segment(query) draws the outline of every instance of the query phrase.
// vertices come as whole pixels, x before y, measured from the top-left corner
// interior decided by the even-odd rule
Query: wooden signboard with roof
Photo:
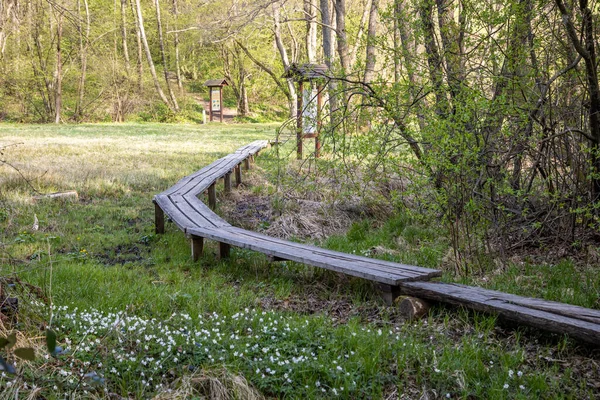
[[[209,102],[209,120],[213,121],[215,114],[219,114],[220,122],[223,123],[223,101],[222,90],[224,86],[229,86],[225,78],[221,78],[219,79],[207,80],[203,85],[208,87],[210,95]]]
[[[328,69],[326,65],[318,64],[292,64],[286,70],[283,77],[294,81],[298,83],[298,87],[297,106],[298,110],[297,119],[297,158],[302,160],[303,154],[303,139],[308,138],[315,138],[315,157],[319,157],[321,145],[319,136],[322,124],[321,121],[322,117],[323,99],[322,95],[325,81],[329,78]],[[305,90],[305,82],[309,83],[307,90]],[[312,89],[316,85],[316,96]]]

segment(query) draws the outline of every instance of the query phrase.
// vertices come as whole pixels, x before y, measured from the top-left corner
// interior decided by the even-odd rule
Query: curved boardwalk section
[[[427,281],[442,274],[436,270],[375,259],[333,251],[309,245],[278,239],[232,226],[212,211],[216,205],[216,183],[222,179],[224,192],[230,192],[232,185],[232,174],[238,186],[242,181],[242,171],[249,169],[255,155],[268,146],[268,141],[254,141],[194,173],[183,178],[173,186],[154,197],[156,233],[164,233],[165,214],[190,238],[192,258],[196,261],[202,253],[205,238],[219,242],[219,257],[228,257],[232,246],[248,249],[266,254],[272,261],[289,260],[366,279],[377,283],[386,302],[390,304],[401,294],[468,307],[480,311],[496,313],[508,319],[558,333],[566,333],[590,343],[600,344],[600,311],[554,302],[518,296],[476,287]],[[207,196],[208,206],[198,198],[205,192]]]

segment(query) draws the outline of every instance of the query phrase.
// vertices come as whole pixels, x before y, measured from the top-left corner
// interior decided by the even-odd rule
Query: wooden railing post
[[[245,170],[249,170],[250,168],[250,157],[246,157],[248,158],[244,159],[244,168]]]
[[[164,225],[164,212],[156,202],[154,202],[155,210],[155,233],[158,234],[164,234],[165,230]]]
[[[379,283],[378,285],[381,292],[383,298],[387,305],[392,305],[395,299],[399,297],[400,295],[400,288],[401,287],[392,285]]]
[[[209,207],[214,210],[216,207],[216,190],[215,183],[213,183],[209,186],[208,191],[208,199]]]
[[[219,242],[219,258],[222,259],[229,258],[230,254],[231,247],[230,244],[221,242]]]
[[[231,172],[224,174],[224,193],[226,193],[226,194],[231,192]]]
[[[236,187],[240,185],[242,182],[242,177],[240,165],[238,164],[235,168],[235,175]]]
[[[204,241],[203,237],[197,236],[193,236],[192,234],[191,239],[191,249],[192,259],[194,262],[198,261],[199,257],[202,255],[203,251],[203,247]]]

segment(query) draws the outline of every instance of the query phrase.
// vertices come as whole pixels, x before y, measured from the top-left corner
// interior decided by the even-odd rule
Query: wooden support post
[[[198,261],[199,257],[202,255],[203,251],[203,247],[204,241],[203,237],[197,236],[191,236],[191,249],[192,259],[194,262]]]
[[[213,110],[212,106],[213,100],[213,96],[212,87],[209,87],[209,121],[212,122],[213,120]]]
[[[158,234],[164,234],[165,230],[164,223],[165,218],[164,217],[164,212],[156,202],[154,203],[155,209],[155,233]]]
[[[315,158],[319,158],[320,154],[321,144],[320,139],[320,135],[322,128],[322,107],[323,99],[322,92],[323,88],[320,84],[317,88],[317,130],[315,138]]]
[[[215,183],[213,183],[209,186],[208,191],[208,197],[209,207],[214,210],[216,207],[216,190]]]
[[[244,163],[244,168],[245,170],[249,170],[250,168],[250,161],[249,157],[245,159],[244,158],[243,165]]]
[[[224,174],[224,193],[228,194],[229,193],[231,192],[231,172]]]
[[[229,244],[221,242],[219,242],[219,258],[222,259],[229,258],[230,254],[231,247]]]
[[[235,174],[236,187],[240,185],[242,182],[242,177],[240,165],[238,164],[235,168],[234,170]]]
[[[224,109],[223,102],[223,97],[222,92],[223,90],[222,85],[219,89],[219,95],[220,113],[219,111],[220,117],[220,122],[223,123],[223,107]]]
[[[303,114],[303,82],[298,82],[297,106],[297,159],[302,159],[303,153],[303,145],[302,141],[303,137],[303,120],[302,122]]]
[[[383,298],[387,305],[389,306],[393,304],[394,300],[400,296],[400,288],[401,287],[392,285],[379,283],[378,285],[381,292]]]

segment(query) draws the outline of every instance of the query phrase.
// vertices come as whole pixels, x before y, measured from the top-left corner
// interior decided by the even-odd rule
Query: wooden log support
[[[165,221],[164,212],[159,205],[155,202],[154,201],[155,211],[155,233],[158,234],[164,234],[165,231],[164,222]]]
[[[248,158],[245,158],[243,164],[244,164],[244,168],[245,170],[249,170],[250,168],[250,157],[246,157]]]
[[[388,306],[393,304],[396,299],[400,296],[400,287],[398,286],[379,283],[378,286],[384,300]]]
[[[208,197],[209,207],[214,210],[216,207],[216,187],[214,181],[208,188]]]
[[[420,319],[425,316],[428,312],[430,308],[429,304],[423,300],[415,297],[402,296],[396,299],[401,315],[408,320],[411,321]]]
[[[231,192],[231,172],[224,174],[224,193],[228,194],[229,193]]]
[[[194,262],[198,261],[199,257],[201,256],[203,252],[204,238],[199,236],[192,235],[191,238],[191,249],[192,259]]]
[[[235,167],[234,171],[235,175],[236,187],[240,185],[242,182],[242,177],[240,165],[239,164]]]
[[[230,254],[231,247],[230,244],[221,242],[219,242],[219,257],[220,259],[224,259],[229,258]]]

